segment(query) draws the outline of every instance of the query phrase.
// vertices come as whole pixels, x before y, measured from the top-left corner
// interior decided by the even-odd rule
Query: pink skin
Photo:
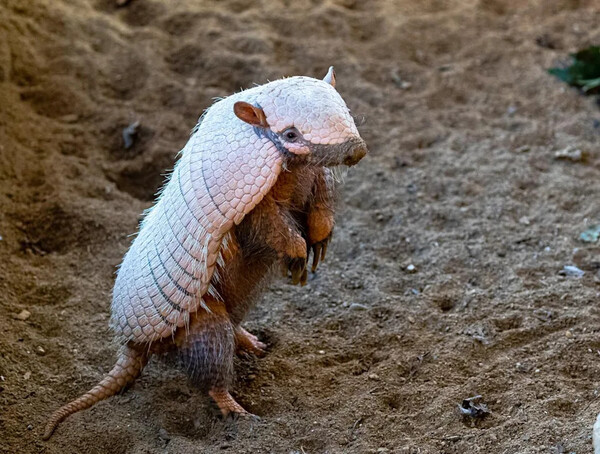
[[[293,143],[291,144],[287,144],[286,147],[289,151],[297,155],[309,155],[311,152],[309,147],[301,143]]]

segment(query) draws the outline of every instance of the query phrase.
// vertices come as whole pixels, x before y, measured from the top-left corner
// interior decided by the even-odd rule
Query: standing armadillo
[[[308,253],[313,252],[312,271],[324,257],[333,227],[334,183],[330,166],[355,164],[368,152],[346,105],[335,89],[335,75],[331,67],[323,81],[303,76],[281,79],[233,95],[217,102],[204,113],[194,130],[157,202],[149,211],[141,224],[139,233],[120,266],[113,291],[111,325],[122,346],[116,365],[100,383],[79,398],[57,410],[47,422],[44,439],[48,439],[59,423],[67,417],[119,392],[137,378],[152,354],[176,352],[194,382],[207,391],[225,415],[247,413],[228,392],[236,347],[260,355],[266,346],[240,325],[273,265],[280,262],[291,274],[293,284],[306,283]]]

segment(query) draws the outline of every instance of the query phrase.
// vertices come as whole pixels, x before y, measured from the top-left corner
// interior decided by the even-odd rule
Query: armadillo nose
[[[361,142],[356,145],[352,148],[347,156],[344,161],[344,164],[348,166],[352,166],[356,164],[366,155],[368,151],[367,147],[365,143],[361,141]]]

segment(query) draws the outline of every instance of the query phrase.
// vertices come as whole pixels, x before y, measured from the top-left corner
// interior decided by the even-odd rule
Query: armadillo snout
[[[349,151],[346,157],[343,162],[346,166],[352,166],[356,164],[366,155],[368,151],[367,147],[365,143],[361,141],[352,147]]]

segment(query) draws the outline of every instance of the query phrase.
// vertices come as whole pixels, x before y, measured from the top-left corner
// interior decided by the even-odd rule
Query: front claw
[[[307,264],[307,257],[293,257],[295,258],[288,257],[286,261],[287,269],[291,274],[292,281],[292,285],[296,285],[299,284],[303,287],[307,282],[308,277]]]
[[[331,234],[330,236],[321,241],[315,243],[311,245],[311,247],[313,254],[313,258],[311,270],[314,273],[316,270],[320,261],[324,261],[326,254],[328,246],[331,240]]]

